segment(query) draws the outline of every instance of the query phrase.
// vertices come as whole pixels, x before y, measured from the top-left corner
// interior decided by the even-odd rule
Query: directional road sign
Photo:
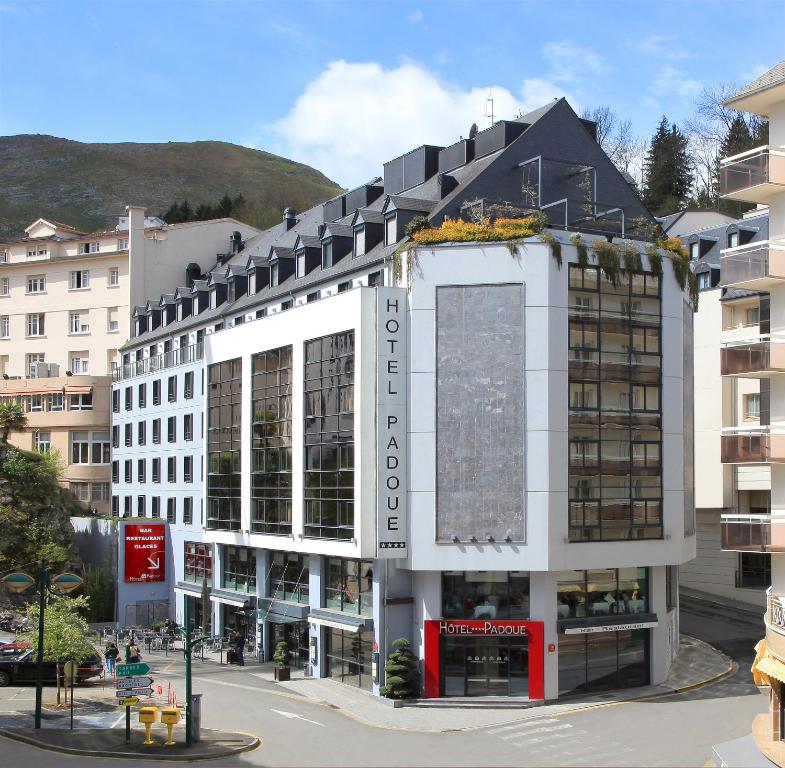
[[[151,686],[153,681],[151,677],[146,676],[142,677],[138,677],[116,678],[116,689],[126,689],[141,688]]]
[[[130,697],[149,696],[153,695],[153,690],[150,686],[145,688],[129,689],[116,690],[116,697],[119,699]]]
[[[149,665],[145,663],[131,663],[127,664],[116,664],[116,677],[122,677],[144,675],[150,671]]]
[[[135,696],[125,696],[118,700],[118,706],[122,707],[127,706],[131,706],[135,705],[139,703],[139,698]]]

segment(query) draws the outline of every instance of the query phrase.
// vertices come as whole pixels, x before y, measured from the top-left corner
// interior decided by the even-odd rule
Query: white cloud
[[[308,84],[287,115],[266,128],[265,136],[273,139],[248,142],[317,168],[333,180],[348,186],[359,184],[381,173],[382,163],[424,143],[447,145],[468,134],[472,122],[483,128],[489,124],[483,116],[488,91],[493,93],[495,118],[512,118],[521,110],[526,111],[542,106],[556,97],[567,95],[559,85],[547,79],[534,78],[523,81],[517,95],[502,86],[489,84],[465,88],[443,82],[431,71],[416,63],[406,61],[396,68],[385,68],[376,62],[352,63],[341,60],[330,63],[324,71]]]
[[[546,43],[543,47],[543,56],[550,66],[549,77],[556,82],[572,83],[588,75],[594,75],[607,71],[608,66],[600,55],[588,48],[577,45],[568,40],[564,40]]]
[[[406,16],[409,22],[414,24],[418,23],[422,21],[424,17],[422,10],[416,9],[411,12]]]
[[[693,53],[684,49],[673,35],[666,35],[653,33],[632,45],[633,49],[644,55],[672,61],[685,59],[694,57]]]
[[[700,81],[687,77],[683,71],[670,64],[666,64],[655,74],[652,86],[652,90],[655,94],[664,95],[670,94],[683,98],[692,98],[698,95],[701,91],[703,87]]]

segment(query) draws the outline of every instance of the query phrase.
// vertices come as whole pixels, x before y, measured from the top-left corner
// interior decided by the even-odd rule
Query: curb
[[[206,760],[221,759],[257,749],[263,746],[263,740],[255,735],[242,733],[240,735],[248,736],[254,740],[250,743],[236,748],[227,749],[218,754],[200,754],[190,753],[185,755],[158,753],[152,752],[148,753],[122,752],[98,750],[89,750],[65,746],[53,745],[23,734],[0,728],[0,737],[26,744],[44,750],[57,753],[91,757],[104,757],[116,759],[153,760],[159,761],[192,762]]]

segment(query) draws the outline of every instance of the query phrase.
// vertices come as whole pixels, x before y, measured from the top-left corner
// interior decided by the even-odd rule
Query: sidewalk
[[[279,690],[306,697],[313,702],[339,711],[346,716],[366,725],[388,729],[424,732],[465,731],[546,716],[551,717],[582,710],[677,693],[708,684],[730,674],[735,667],[729,658],[708,644],[690,637],[682,636],[678,653],[665,683],[604,694],[571,699],[552,704],[504,698],[499,700],[475,699],[468,701],[461,699],[416,700],[401,707],[388,700],[377,698],[364,691],[326,679],[306,678],[298,671],[292,670],[292,680],[277,684]],[[272,665],[263,665],[262,670],[255,675],[266,680],[273,680]]]

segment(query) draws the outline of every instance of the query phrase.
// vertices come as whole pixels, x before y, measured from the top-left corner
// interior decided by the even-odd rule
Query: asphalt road
[[[766,700],[750,682],[749,667],[754,643],[761,637],[761,628],[753,618],[685,603],[681,630],[717,645],[739,662],[740,668],[732,677],[691,692],[551,717],[542,716],[469,731],[446,733],[413,733],[366,726],[333,709],[290,695],[282,696],[275,685],[238,670],[205,665],[197,668],[198,682],[194,688],[205,692],[205,726],[256,733],[265,740],[262,749],[210,764],[239,768],[243,766],[335,766],[358,765],[381,766],[474,766],[478,765],[543,766],[704,766],[710,758],[712,744],[747,734],[753,717],[766,709]],[[4,765],[67,768],[85,765],[85,759],[47,753],[2,740]],[[88,765],[117,767],[117,760],[93,759]],[[9,689],[0,696],[0,709],[10,709],[6,700],[14,689]],[[423,727],[428,728],[428,710],[422,710]],[[26,694],[17,692],[19,710]],[[147,760],[134,766],[161,765]]]

